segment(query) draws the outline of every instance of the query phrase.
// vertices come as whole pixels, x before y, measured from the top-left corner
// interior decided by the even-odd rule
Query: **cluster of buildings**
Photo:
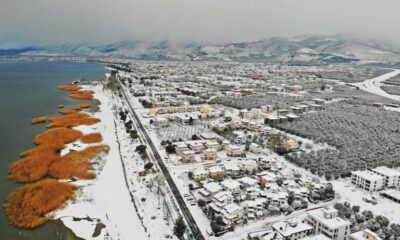
[[[323,109],[323,104],[325,104],[325,100],[316,98],[311,101],[307,101],[302,103],[298,105],[289,107],[289,109],[285,109],[277,110],[277,112],[276,116],[269,116],[265,117],[264,122],[264,123],[272,126],[277,124],[282,123],[289,121],[294,121],[299,118],[299,115],[306,113],[310,111],[318,111]]]
[[[351,182],[357,187],[370,192],[381,190],[385,188],[396,188],[400,186],[400,171],[399,171],[383,166],[372,169],[361,171],[353,171],[351,175]]]
[[[191,176],[192,180],[202,183],[201,187],[193,188],[192,193],[197,200],[202,199],[206,204],[203,210],[210,219],[217,217],[221,217],[226,226],[232,226],[254,220],[261,219],[274,214],[279,214],[282,212],[292,211],[291,208],[296,209],[308,208],[308,199],[323,192],[328,183],[320,183],[317,179],[305,178],[295,179],[294,173],[289,173],[277,165],[277,162],[266,158],[260,159],[245,159],[241,160],[236,163],[231,162],[207,167],[199,167],[193,170]]]
[[[275,222],[270,225],[270,229],[256,232],[248,233],[248,240],[381,240],[381,238],[375,233],[368,229],[360,230],[362,231],[351,232],[351,222],[338,216],[338,210],[332,207],[323,207],[307,211],[305,218],[301,220],[298,218],[292,218],[287,220]]]
[[[175,153],[180,157],[182,162],[185,163],[196,162],[196,156],[200,156],[202,160],[217,160],[218,156],[218,151],[224,148],[224,146],[215,141],[211,140],[191,140],[193,141],[179,142],[175,143]]]

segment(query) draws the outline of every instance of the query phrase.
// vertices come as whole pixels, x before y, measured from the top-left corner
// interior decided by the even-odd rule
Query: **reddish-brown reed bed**
[[[40,117],[32,119],[31,123],[33,124],[42,123],[47,121],[47,118],[45,117]]]
[[[85,143],[89,144],[90,143],[98,143],[103,141],[102,135],[99,133],[91,133],[93,134],[88,134],[83,136],[81,139],[82,142]]]
[[[67,109],[63,110],[60,110],[59,112],[64,115],[69,114],[75,113],[78,111]]]
[[[36,136],[34,142],[35,143],[39,145],[53,143],[58,142],[65,143],[65,144],[73,142],[80,138],[83,134],[80,131],[72,129],[66,128],[61,128],[63,127],[59,128],[56,128],[50,129],[41,134]]]
[[[18,188],[8,196],[5,204],[4,205],[5,211],[11,223],[19,227],[28,228],[34,228],[52,219],[47,214],[59,208],[63,207],[66,201],[75,199],[75,191],[77,187],[68,183],[58,182],[57,180],[49,179],[44,180]]]
[[[86,90],[84,91],[75,91],[71,92],[71,95],[70,93],[69,97],[74,99],[89,100],[93,99],[93,93],[95,92]]]
[[[46,126],[48,127],[73,127],[81,125],[91,125],[100,122],[100,119],[90,117],[88,114],[76,112],[76,113],[65,114],[65,115],[54,117],[50,119],[51,123]]]
[[[48,176],[60,179],[74,177],[89,179],[95,178],[95,174],[91,170],[93,169],[91,160],[103,152],[108,154],[109,146],[92,146],[80,151],[73,151],[63,156],[59,154],[66,144],[73,142],[79,139],[87,143],[93,143],[103,141],[101,135],[97,133],[84,136],[81,132],[69,128],[80,125],[90,125],[99,122],[100,120],[74,110],[60,110],[63,116],[53,117],[48,127],[56,127],[36,136],[34,142],[37,146],[20,154],[22,159],[12,164],[9,169],[11,179],[17,182],[30,182],[38,180]],[[28,228],[34,228],[44,223],[52,218],[49,213],[54,210],[64,206],[66,201],[75,199],[75,191],[78,187],[67,183],[63,183],[53,179],[46,179],[32,184],[26,185],[17,189],[8,196],[4,205],[5,211],[11,223],[19,227]],[[71,92],[70,98],[83,99],[93,99],[93,91],[80,91],[81,87],[77,85],[72,84],[68,85],[59,86],[58,89]],[[92,106],[91,104],[81,104],[74,109],[79,110]],[[32,119],[32,123],[36,123],[48,120],[44,118]],[[65,107],[60,105],[61,108]]]
[[[64,148],[66,144],[73,142],[81,138],[83,134],[79,131],[66,128],[53,128],[37,136],[34,141],[38,146],[22,153],[21,154],[22,159],[18,160],[9,166],[10,179],[19,182],[29,182],[36,181],[47,176],[51,164],[58,159],[59,155],[58,153]]]
[[[93,107],[93,104],[89,103],[82,103],[84,104],[80,104],[74,107],[73,110],[79,111],[80,110],[87,108]]]
[[[69,84],[67,85],[63,85],[56,87],[60,90],[67,91],[79,91],[81,88],[82,87],[76,84]]]
[[[50,176],[60,179],[75,177],[83,179],[93,179],[96,175],[89,171],[92,169],[92,165],[91,160],[100,154],[101,152],[108,153],[110,147],[106,146],[92,146],[80,151],[73,151],[61,157],[50,166],[49,173]]]

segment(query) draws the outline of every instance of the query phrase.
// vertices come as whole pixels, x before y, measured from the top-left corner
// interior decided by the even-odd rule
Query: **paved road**
[[[182,196],[172,178],[161,157],[151,139],[145,129],[143,125],[132,106],[130,101],[125,92],[122,83],[118,80],[121,86],[122,93],[126,101],[130,111],[135,119],[140,130],[145,138],[146,141],[152,152],[154,157],[157,161],[160,168],[164,175],[171,190],[174,195],[176,200],[180,207],[192,233],[196,240],[203,240],[205,239],[197,225]]]
[[[390,94],[381,89],[382,82],[386,80],[396,76],[400,74],[400,70],[397,69],[393,70],[393,71],[380,76],[357,83],[353,83],[352,85],[356,86],[365,91],[373,94],[381,96],[386,97],[393,100],[400,101],[400,96],[396,95]]]

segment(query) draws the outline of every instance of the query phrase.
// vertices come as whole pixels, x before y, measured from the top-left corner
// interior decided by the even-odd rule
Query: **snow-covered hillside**
[[[362,38],[344,34],[340,35],[296,37],[292,38],[274,37],[254,42],[246,42],[232,43],[224,45],[204,45],[192,43],[188,44],[178,44],[167,41],[156,42],[138,41],[126,41],[110,44],[101,45],[81,44],[67,44],[55,46],[43,47],[22,52],[20,55],[41,56],[73,56],[96,57],[123,58],[145,60],[206,60],[229,61],[270,61],[295,64],[317,64],[336,63],[360,61],[400,61],[400,47],[393,46],[389,44],[370,39]]]

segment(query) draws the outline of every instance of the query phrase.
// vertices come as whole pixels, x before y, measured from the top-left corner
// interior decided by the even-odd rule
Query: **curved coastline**
[[[37,146],[22,153],[21,154],[21,159],[11,165],[9,169],[10,179],[16,182],[28,183],[18,188],[8,196],[7,200],[4,206],[7,215],[11,223],[18,227],[27,228],[35,228],[50,220],[54,219],[52,212],[65,206],[66,201],[76,199],[76,191],[80,188],[72,183],[58,180],[67,179],[92,179],[96,177],[96,172],[93,166],[92,160],[104,154],[107,154],[109,150],[108,146],[101,144],[102,138],[100,133],[93,135],[86,135],[74,128],[83,125],[90,126],[99,123],[100,119],[91,117],[93,114],[88,111],[84,113],[78,111],[86,110],[94,105],[90,103],[84,103],[75,107],[74,112],[63,112],[62,115],[50,118],[51,123],[46,126],[50,129],[39,135],[37,135],[34,142]],[[89,100],[93,99],[93,92],[80,90],[81,86],[75,85],[59,86],[60,90],[72,91],[69,97],[82,100]],[[70,149],[69,144],[80,145],[78,144],[86,145],[85,148],[80,150]],[[83,93],[84,97],[78,98],[71,95]]]

